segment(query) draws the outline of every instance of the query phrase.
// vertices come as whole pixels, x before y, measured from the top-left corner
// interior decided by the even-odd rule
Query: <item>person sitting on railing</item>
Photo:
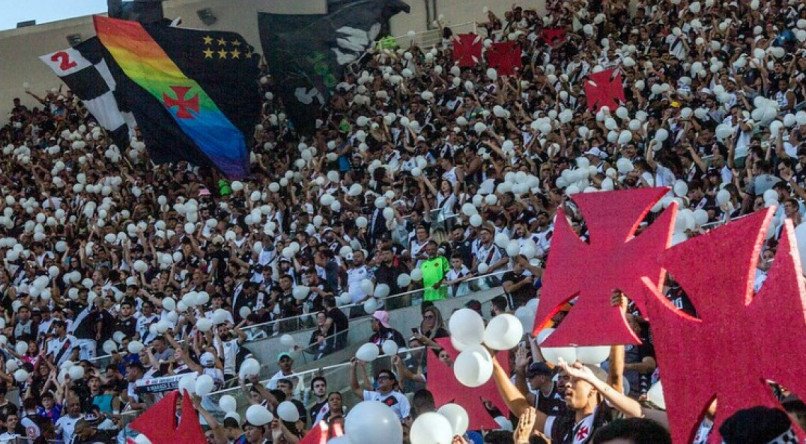
[[[405,340],[401,333],[392,327],[389,322],[390,318],[388,311],[378,310],[372,314],[371,326],[373,333],[367,341],[374,344],[381,348],[384,342],[388,340],[392,340],[400,347],[405,347]]]

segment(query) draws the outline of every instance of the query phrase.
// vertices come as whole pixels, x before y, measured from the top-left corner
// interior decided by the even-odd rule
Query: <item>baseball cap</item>
[[[534,362],[528,367],[527,372],[527,377],[531,378],[539,375],[548,376],[552,375],[553,371],[545,362]]]
[[[277,355],[277,361],[279,361],[283,359],[283,358],[287,358],[293,360],[293,359],[289,353],[285,352],[282,352]]]
[[[603,158],[607,157],[607,154],[605,153],[597,147],[592,147],[584,153],[584,155],[597,156],[595,157]]]
[[[373,312],[373,318],[377,320],[380,324],[387,328],[391,328],[390,324],[389,323],[389,313],[386,311],[380,310]]]

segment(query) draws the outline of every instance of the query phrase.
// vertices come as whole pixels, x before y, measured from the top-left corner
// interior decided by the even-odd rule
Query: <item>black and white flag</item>
[[[309,132],[314,126],[314,122],[337,84],[342,81],[345,67],[361,58],[383,32],[391,17],[401,11],[408,13],[411,7],[402,0],[329,0],[327,14],[284,14],[258,13],[258,24],[261,42],[271,75],[276,79],[277,87],[291,121],[299,132]]]
[[[97,37],[92,37],[77,46],[41,56],[40,59],[49,66],[84,104],[87,109],[95,118],[102,127],[109,131],[113,141],[122,149],[128,147],[130,139],[133,135],[136,124],[134,117],[130,112],[121,108],[119,103],[115,96],[116,83],[112,76],[104,56],[105,51]]]

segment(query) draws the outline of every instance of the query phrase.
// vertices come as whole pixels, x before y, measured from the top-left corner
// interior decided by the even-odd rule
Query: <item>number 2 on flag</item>
[[[74,61],[70,60],[70,57],[68,53],[64,51],[60,51],[55,53],[51,57],[51,61],[55,62],[58,61],[60,62],[59,68],[63,71],[76,67],[77,63]]]

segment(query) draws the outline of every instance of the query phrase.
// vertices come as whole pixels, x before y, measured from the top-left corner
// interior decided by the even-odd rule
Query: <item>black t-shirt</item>
[[[515,308],[525,305],[529,300],[535,296],[535,287],[531,284],[525,284],[514,292],[510,294],[513,304]],[[513,271],[509,271],[503,275],[503,282],[509,281],[516,285],[527,276],[523,273],[517,274]]]
[[[567,408],[565,400],[557,391],[555,386],[553,386],[549,396],[544,396],[541,390],[537,390],[537,394],[535,395],[536,403],[536,409],[542,412],[548,416],[552,415],[557,416],[564,414]]]
[[[130,317],[127,319],[123,319],[119,318],[115,320],[113,331],[120,331],[125,334],[125,336],[130,338],[135,336],[136,332],[136,320],[134,317]]]
[[[316,420],[317,416],[322,408],[327,405],[327,400],[325,400],[314,404],[309,410],[309,424],[314,425]]]
[[[338,308],[334,307],[329,311],[327,313],[327,317],[333,319],[333,325],[328,333],[330,335],[340,332],[344,332],[348,329],[349,321],[346,315]]]
[[[225,275],[226,275],[228,262],[230,255],[229,251],[223,249],[219,249],[210,253],[210,257],[211,261],[214,259],[218,259],[217,266],[217,282],[222,283]]]
[[[668,289],[665,295],[668,300],[678,309],[691,316],[696,316],[696,310],[683,289],[679,285]]]

